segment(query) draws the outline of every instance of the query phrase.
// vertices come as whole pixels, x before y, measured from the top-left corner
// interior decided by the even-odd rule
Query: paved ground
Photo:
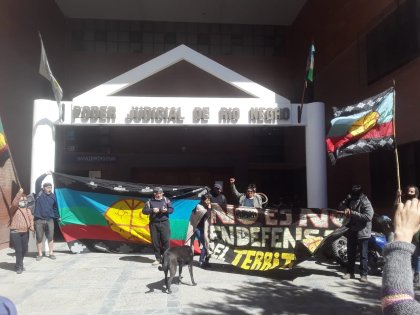
[[[45,258],[37,263],[33,254],[25,259],[26,272],[18,276],[14,271],[14,251],[10,249],[0,250],[0,295],[7,296],[16,303],[19,314],[55,314],[178,314],[265,314],[381,314],[379,303],[380,277],[370,276],[368,284],[363,284],[356,280],[344,280],[340,278],[341,272],[336,266],[307,261],[292,270],[250,274],[216,260],[211,260],[212,268],[208,270],[194,268],[195,279],[198,285],[192,287],[187,270],[183,271],[185,284],[177,285],[175,280],[172,295],[166,294],[164,288],[163,273],[150,265],[154,258],[149,252],[132,254],[115,254],[95,253],[75,255],[69,252],[66,243],[58,243],[56,252],[57,260]]]

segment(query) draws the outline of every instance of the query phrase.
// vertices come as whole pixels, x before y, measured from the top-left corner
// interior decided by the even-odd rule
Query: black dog
[[[172,293],[171,288],[171,284],[174,277],[176,273],[177,266],[179,266],[179,283],[181,283],[182,277],[182,268],[184,265],[188,265],[190,275],[192,283],[195,287],[196,284],[194,280],[193,273],[193,252],[190,246],[181,246],[177,247],[173,247],[166,250],[163,256],[162,268],[160,265],[158,270],[163,270],[165,275],[165,282],[168,293]],[[171,273],[168,280],[168,270]]]

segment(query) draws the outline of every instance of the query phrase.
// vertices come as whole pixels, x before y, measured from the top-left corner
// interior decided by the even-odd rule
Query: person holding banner
[[[210,266],[209,262],[208,252],[209,254],[209,222],[211,211],[211,194],[205,194],[201,196],[201,201],[194,209],[191,214],[187,230],[185,245],[188,245],[194,248],[194,241],[196,237],[201,245],[201,251],[199,261],[199,266],[204,268]]]
[[[29,235],[29,231],[34,231],[34,222],[33,217],[31,211],[27,206],[27,198],[22,188],[21,188],[16,195],[13,201],[9,210],[10,220],[9,224],[10,226],[10,239],[14,249],[15,249],[16,264],[15,267],[17,274],[21,274],[25,269],[23,263],[24,258],[28,250]]]
[[[372,224],[372,220],[374,212],[371,204],[366,195],[362,193],[362,189],[361,185],[353,185],[349,196],[339,204],[339,210],[344,211],[344,215],[351,219],[347,226],[349,229],[347,232],[347,239],[348,259],[347,270],[342,279],[355,279],[354,271],[355,272],[356,251],[358,247],[360,255],[360,282],[367,282],[368,266],[368,244],[371,234]]]
[[[389,315],[393,314],[404,315],[420,314],[420,304],[416,301],[412,281],[411,257],[416,247],[411,242],[414,235],[419,231],[420,223],[420,204],[418,198],[408,199],[405,203],[399,203],[394,217],[395,235],[394,242],[389,243],[385,246],[384,251],[385,263],[383,271],[381,297],[382,295],[382,310],[385,315]]]
[[[55,228],[54,220],[60,220],[55,194],[52,191],[52,184],[48,182],[44,182],[42,186],[42,191],[36,196],[34,212],[34,221],[37,245],[38,254],[35,260],[39,261],[43,258],[42,249],[42,243],[44,235],[48,241],[49,255],[50,260],[51,259],[55,261],[56,257],[53,253],[54,245],[53,236],[54,238],[54,226]],[[42,175],[37,179],[37,183],[43,176],[43,178],[52,173],[48,172]]]
[[[235,178],[230,178],[230,182],[232,193],[237,197],[239,201],[239,205],[242,206],[257,208],[262,208],[262,200],[260,196],[256,193],[256,186],[253,184],[249,184],[247,188],[246,193],[239,193],[235,185]]]

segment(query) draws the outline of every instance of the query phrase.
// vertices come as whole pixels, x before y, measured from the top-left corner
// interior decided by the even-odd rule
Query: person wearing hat
[[[225,195],[222,192],[222,186],[219,184],[215,183],[210,193],[211,193],[211,203],[216,203],[221,206],[224,207],[225,207],[227,203]]]
[[[34,222],[37,245],[38,254],[35,260],[39,261],[43,258],[42,247],[42,242],[44,235],[48,241],[49,255],[49,259],[57,259],[53,253],[54,245],[53,239],[54,235],[54,221],[55,219],[59,220],[60,219],[57,206],[56,198],[52,190],[52,184],[49,182],[44,182],[42,186],[42,190],[36,198],[35,202],[34,215]],[[52,173],[47,173],[41,176],[45,176]]]
[[[360,257],[360,282],[367,282],[368,266],[368,243],[371,236],[372,224],[372,220],[374,212],[372,205],[367,196],[363,193],[361,185],[356,184],[352,186],[351,193],[340,203],[338,208],[340,211],[344,211],[345,216],[350,219],[349,223],[347,224],[348,230],[346,233],[347,239],[347,245],[348,261],[346,273],[343,275],[342,279],[354,279],[356,253],[357,248],[359,249]]]
[[[163,196],[163,189],[160,187],[155,187],[153,191],[153,197],[148,201],[146,203],[143,209],[143,214],[149,215],[149,225],[153,249],[156,260],[151,265],[158,265],[162,263],[162,256],[165,250],[169,248],[170,234],[169,216],[174,210],[172,206],[171,201],[167,198]]]

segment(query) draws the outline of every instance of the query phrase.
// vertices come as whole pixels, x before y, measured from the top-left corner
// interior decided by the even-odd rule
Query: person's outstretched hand
[[[405,202],[405,204],[401,203],[398,204],[394,219],[395,233],[395,241],[402,241],[411,243],[414,234],[418,232],[420,228],[420,204],[418,199],[414,198]]]

